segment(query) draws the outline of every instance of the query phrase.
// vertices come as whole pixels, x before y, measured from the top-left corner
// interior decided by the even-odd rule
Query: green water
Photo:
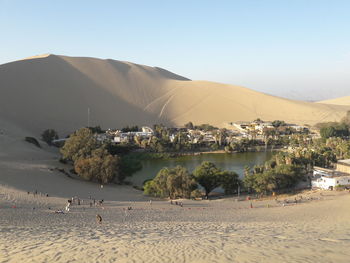
[[[137,185],[141,186],[146,179],[150,179],[154,178],[159,171],[164,167],[174,167],[180,165],[186,167],[191,173],[195,167],[199,165],[204,161],[209,161],[214,163],[218,167],[225,170],[235,171],[237,173],[242,177],[243,175],[245,165],[251,167],[258,164],[262,164],[269,159],[270,159],[273,153],[271,152],[246,152],[248,153],[220,154],[206,154],[191,156],[185,156],[169,159],[158,159],[142,161],[143,169],[135,173],[132,177],[126,179],[134,184],[132,185]]]

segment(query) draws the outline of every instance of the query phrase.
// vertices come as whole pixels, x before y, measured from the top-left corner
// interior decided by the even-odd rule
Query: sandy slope
[[[53,128],[64,134],[87,124],[87,109],[90,108],[92,125],[101,125],[105,128],[136,124],[142,125],[147,124],[162,123],[174,125],[182,125],[190,120],[196,123],[209,123],[223,127],[225,122],[241,120],[252,120],[259,117],[267,120],[282,119],[286,121],[302,124],[313,124],[318,122],[338,120],[344,116],[349,106],[327,105],[288,100],[264,94],[240,87],[205,81],[192,81],[162,69],[113,60],[104,60],[93,58],[87,58],[45,55],[5,64],[0,66],[0,119],[6,119],[26,129],[38,134],[44,129]]]
[[[171,205],[166,201],[155,200],[150,204],[147,198],[131,187],[110,185],[101,189],[98,185],[70,178],[50,169],[61,165],[57,161],[57,151],[44,145],[42,150],[22,140],[30,133],[4,121],[0,122],[0,262],[153,262],[303,262],[348,262],[349,255],[350,213],[348,206],[350,195],[346,193],[327,192],[322,196],[318,193],[304,193],[302,203],[284,206],[272,200],[253,202],[254,209],[250,209],[250,201],[235,202],[233,198],[211,201],[194,201],[184,200],[184,207]],[[73,205],[69,214],[55,214],[54,210],[63,209],[67,201],[71,196],[77,196],[84,200],[81,206]],[[89,197],[106,200],[104,207],[89,207]],[[98,225],[94,220],[97,213],[103,217],[103,225]],[[39,191],[37,196],[26,192]],[[307,196],[314,196],[314,201],[308,200]],[[131,212],[125,209],[129,206],[133,206]],[[41,195],[48,193],[49,197]]]
[[[144,200],[142,194],[131,187],[121,186],[117,188],[112,186],[105,186],[103,190],[103,197],[99,185],[81,180],[71,178],[53,169],[57,167],[65,169],[67,171],[72,168],[68,165],[64,165],[58,162],[59,156],[57,148],[47,146],[45,142],[41,142],[42,148],[38,148],[32,144],[24,141],[24,136],[31,136],[30,133],[6,122],[0,120],[0,184],[25,191],[35,191],[61,197],[71,197],[77,195],[86,198],[93,193],[95,197],[100,199],[105,198],[111,200]]]
[[[66,199],[47,197],[38,197],[6,188],[0,188],[1,215],[0,220],[0,262],[170,262],[319,262],[348,262],[349,255],[350,213],[348,207],[350,197],[349,193],[325,193],[322,197],[318,194],[313,194],[315,201],[304,200],[301,204],[284,206],[273,201],[253,202],[253,209],[249,208],[249,201],[235,202],[231,199],[212,201],[184,201],[184,208],[169,204],[165,201],[154,201],[151,206],[148,202],[129,202],[107,201],[103,209],[99,206],[90,208],[87,204],[73,206],[68,214],[54,214],[54,210],[63,208]],[[103,218],[102,226],[95,223],[95,216],[98,212]],[[133,210],[127,211],[126,206],[132,206]]]
[[[333,99],[321,101],[317,102],[319,103],[327,104],[340,105],[344,105],[349,106],[350,104],[350,96],[344,96],[346,97],[341,97]]]

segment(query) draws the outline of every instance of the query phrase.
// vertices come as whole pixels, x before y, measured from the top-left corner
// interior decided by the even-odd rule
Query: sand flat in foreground
[[[183,208],[170,204],[166,201],[153,201],[151,206],[141,192],[127,186],[106,186],[102,189],[93,183],[70,178],[52,169],[59,166],[69,170],[57,162],[58,156],[57,151],[44,145],[41,150],[23,140],[27,133],[0,121],[2,131],[0,140],[0,262],[153,262],[279,262],[349,262],[350,228],[350,194],[346,192],[304,193],[303,203],[284,207],[273,200],[254,202],[252,210],[248,201],[235,202],[233,198],[211,201],[193,201],[185,200]],[[68,214],[54,214],[55,209],[64,209],[68,198],[76,195],[85,200],[82,206],[73,206]],[[89,208],[89,195],[106,200],[104,208],[98,207]],[[48,193],[50,197],[28,195],[27,191]],[[95,218],[97,212],[104,219],[101,225],[97,224]],[[131,211],[124,210],[129,206],[133,206]],[[306,199],[313,196],[313,201]]]
[[[52,211],[64,208],[66,199],[51,197],[35,197],[24,192],[1,187],[0,246],[0,262],[348,262],[350,239],[350,214],[349,210],[350,194],[344,192],[340,193],[326,192],[322,196],[314,192],[314,200],[284,207],[273,200],[253,202],[254,209],[249,208],[250,203],[246,201],[236,202],[232,199],[209,201],[184,201],[184,207],[171,205],[166,201],[153,201],[151,206],[147,201],[131,202],[107,201],[104,208],[98,207],[91,207],[86,203],[80,206],[75,205],[68,214],[56,214]],[[96,223],[95,216],[98,212],[104,220],[101,225]],[[132,206],[134,210],[126,211],[127,206]]]

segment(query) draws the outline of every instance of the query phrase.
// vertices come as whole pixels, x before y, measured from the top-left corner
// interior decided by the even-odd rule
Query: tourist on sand
[[[149,204],[152,205],[152,200],[149,200]]]
[[[68,213],[70,210],[70,204],[72,203],[68,202],[65,208],[65,209]]]
[[[97,223],[101,224],[102,222],[102,217],[98,214],[97,213],[96,218]]]

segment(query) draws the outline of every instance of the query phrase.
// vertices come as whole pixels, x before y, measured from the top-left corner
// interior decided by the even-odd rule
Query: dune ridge
[[[237,121],[249,121],[259,118],[266,120],[280,119],[297,124],[313,124],[324,121],[339,121],[350,107],[290,100],[262,93],[242,87],[206,81],[194,81],[161,68],[148,66],[108,59],[102,59],[83,57],[73,57],[54,55],[50,54],[0,65],[0,119],[7,120],[29,131],[37,134],[48,128],[53,128],[64,134],[69,133],[76,129],[87,125],[87,109],[90,108],[90,125],[100,125],[104,128],[111,128],[129,125],[151,125],[157,123],[163,123],[167,125],[180,126],[189,121],[199,124],[208,123],[224,128],[226,122]]]
[[[344,96],[346,97],[341,97],[333,99],[320,101],[318,103],[326,104],[339,105],[343,105],[350,106],[350,96]]]

